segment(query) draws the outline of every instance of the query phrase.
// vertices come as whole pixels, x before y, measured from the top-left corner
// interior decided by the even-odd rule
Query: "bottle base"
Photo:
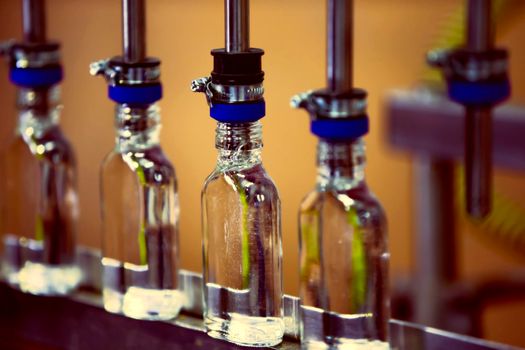
[[[117,314],[122,313],[122,306],[123,298],[124,294],[120,292],[114,290],[110,288],[103,288],[102,292],[104,309],[108,312]]]
[[[208,335],[214,338],[224,340],[241,346],[262,347],[274,346],[281,343],[284,333],[284,324],[281,318],[273,317],[256,317],[230,313],[230,320],[226,320],[216,317],[212,317],[206,316],[205,323]]]
[[[7,281],[11,286],[26,293],[37,295],[52,296],[59,296],[68,295],[76,289],[82,278],[82,273],[80,268],[75,265],[51,265],[39,263],[26,262],[22,268],[18,269],[12,268],[8,268]]]
[[[331,312],[315,307],[302,305],[301,308],[302,321],[301,336],[302,349],[329,350],[386,350],[390,349],[389,343],[381,339],[365,337],[374,329],[369,327],[371,314],[340,314],[335,312]]]
[[[376,340],[358,339],[348,339],[338,338],[336,344],[328,344],[321,341],[308,341],[302,343],[301,348],[307,350],[390,350],[389,343]]]
[[[114,313],[121,313],[128,317],[141,320],[168,320],[176,318],[185,302],[185,297],[183,293],[177,290],[161,290],[136,287],[130,287],[124,294],[108,288],[104,288],[103,295],[104,307],[106,311]]]

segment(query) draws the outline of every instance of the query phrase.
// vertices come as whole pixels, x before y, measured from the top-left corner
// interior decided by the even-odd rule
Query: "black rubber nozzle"
[[[262,70],[262,56],[265,52],[261,49],[255,48],[250,48],[249,51],[243,52],[226,52],[225,49],[215,49],[210,52],[214,58],[214,67],[212,73],[211,71],[212,82],[216,84],[227,85],[249,85],[261,83],[264,79],[264,73]]]

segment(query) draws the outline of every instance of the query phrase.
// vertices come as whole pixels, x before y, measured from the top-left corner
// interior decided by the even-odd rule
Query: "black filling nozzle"
[[[247,51],[239,52],[228,52],[224,49],[215,49],[210,52],[214,58],[214,65],[211,76],[213,84],[230,85],[251,85],[260,84],[264,79],[264,73],[262,70],[262,56],[265,52],[261,49],[255,48],[251,48]]]

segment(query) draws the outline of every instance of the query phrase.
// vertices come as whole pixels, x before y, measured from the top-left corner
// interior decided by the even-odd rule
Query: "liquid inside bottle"
[[[116,147],[104,160],[101,173],[101,185],[103,232],[103,296],[104,306],[107,311],[124,314],[132,318],[154,320],[166,320],[176,317],[184,303],[184,296],[177,288],[178,250],[178,224],[179,208],[176,178],[174,168],[164,154],[159,144],[160,118],[157,106],[132,107],[125,105],[118,105],[116,115]]]
[[[387,349],[389,309],[388,288],[388,254],[385,216],[379,203],[367,187],[364,177],[364,146],[360,140],[348,142],[332,142],[321,140],[318,146],[318,176],[316,189],[307,195],[301,204],[299,217],[300,231],[300,288],[302,320],[301,342],[308,348],[331,349]]]
[[[237,344],[251,346],[271,346],[281,343],[284,331],[284,325],[282,317],[282,270],[281,263],[282,253],[280,223],[280,202],[275,185],[262,166],[260,153],[262,146],[261,126],[259,122],[236,124],[218,122],[217,128],[216,147],[219,151],[217,167],[206,180],[202,194],[204,274],[205,292],[205,307],[204,318],[208,333],[212,337],[224,339]]]
[[[2,158],[2,205],[3,263],[2,272],[9,284],[25,292],[42,295],[64,295],[75,289],[82,277],[81,271],[75,262],[75,240],[78,211],[75,159],[72,148],[59,127],[59,87],[35,89],[20,89],[18,98],[19,116],[15,137]]]

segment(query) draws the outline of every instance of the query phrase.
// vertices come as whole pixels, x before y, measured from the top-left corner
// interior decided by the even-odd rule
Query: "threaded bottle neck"
[[[364,142],[360,139],[349,141],[344,141],[338,142],[323,140],[319,141],[317,149],[317,184],[320,189],[327,189],[346,190],[355,187],[359,184],[364,181],[364,170],[366,159]]]
[[[19,111],[19,115],[17,128],[17,132],[25,138],[38,138],[51,128],[56,126],[59,122],[61,109],[60,100],[60,89],[58,85],[53,87],[37,88],[19,88],[17,98],[17,107]]]
[[[116,150],[122,152],[142,150],[159,145],[160,130],[161,126],[160,121],[160,109],[156,104],[140,106],[130,106],[126,104],[118,104],[116,107],[115,121],[116,137]]]
[[[248,123],[228,123],[218,122],[216,130],[216,138],[215,145],[219,152],[217,166],[220,168],[246,168],[261,163],[261,150],[263,145],[262,140],[262,126],[260,121]]]

